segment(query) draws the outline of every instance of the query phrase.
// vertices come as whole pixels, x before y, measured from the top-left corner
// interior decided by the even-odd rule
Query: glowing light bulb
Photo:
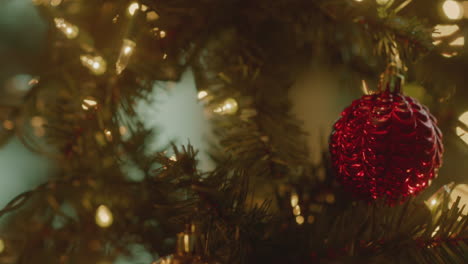
[[[190,243],[189,236],[188,234],[184,234],[183,241],[184,247],[184,251],[188,253],[190,252]]]
[[[144,12],[148,10],[148,6],[147,6],[143,4],[140,9],[140,10]]]
[[[214,109],[213,112],[220,114],[226,114],[231,115],[235,114],[238,110],[238,104],[236,100],[232,98],[227,98],[222,105]]]
[[[66,21],[65,19],[61,18],[54,18],[55,25],[57,29],[58,29],[69,39],[73,39],[77,37],[79,33],[79,31],[78,27]]]
[[[85,55],[81,55],[80,58],[82,65],[89,69],[94,75],[101,75],[105,73],[107,69],[107,64],[105,60],[100,56]]]
[[[5,241],[4,243],[3,239],[0,238],[0,254],[4,252],[5,250]]]
[[[168,55],[165,53],[164,52],[162,59],[163,57],[163,60],[167,59]]]
[[[167,34],[166,31],[162,30],[159,32],[159,35],[161,39],[166,37]]]
[[[454,57],[458,55],[458,52],[443,52],[442,54],[441,52],[441,56],[445,57],[446,58],[450,58]]]
[[[174,155],[173,155],[170,157],[168,158],[173,161],[177,161],[177,157]]]
[[[138,3],[137,2],[133,2],[129,5],[128,10],[129,13],[132,17],[140,7]]]
[[[301,215],[301,210],[299,205],[296,205],[293,209],[293,214],[296,216]]]
[[[300,216],[296,216],[296,218],[295,218],[298,225],[302,225],[303,224],[305,220],[303,216],[299,215]]]
[[[83,98],[82,106],[81,104],[82,109],[87,110],[92,109],[97,107],[97,102],[95,98],[89,96],[84,99]]]
[[[460,19],[463,15],[463,7],[459,2],[451,0],[448,0],[444,2],[442,6],[443,11],[447,18],[451,19],[452,20],[456,20]]]
[[[353,0],[356,2],[362,2],[364,0]]]
[[[95,220],[97,225],[103,228],[106,228],[111,226],[113,222],[113,217],[112,213],[108,207],[104,205],[100,205],[97,209],[96,211]]]
[[[292,195],[291,193],[291,205],[292,207],[296,207],[297,206],[299,201],[299,197],[298,197],[297,193],[293,193]]]
[[[432,199],[430,203],[432,205],[430,206],[435,206],[437,204],[437,200],[436,199]]]
[[[201,91],[199,91],[197,97],[200,101],[201,100],[207,97],[208,96],[208,92],[207,92],[203,90]]]
[[[112,132],[110,130],[106,129],[104,131],[104,135],[105,135],[107,140],[110,141],[112,141],[113,137],[112,136]]]
[[[464,46],[465,42],[465,38],[462,36],[457,38],[451,42],[450,43],[449,45],[452,46]]]
[[[129,39],[124,39],[120,54],[118,59],[116,63],[116,70],[117,74],[121,74],[123,71],[127,66],[133,53],[136,46],[135,42]]]

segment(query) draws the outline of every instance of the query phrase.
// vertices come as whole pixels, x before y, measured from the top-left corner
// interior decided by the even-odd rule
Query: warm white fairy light
[[[184,234],[183,241],[184,247],[184,251],[187,253],[191,252],[190,251],[190,241],[189,237],[190,238],[188,234]]]
[[[128,64],[136,46],[135,42],[129,39],[124,39],[120,54],[118,59],[116,63],[116,70],[117,74],[121,74]]]
[[[133,2],[129,5],[128,10],[129,13],[132,17],[140,7],[138,3],[137,2]]]
[[[77,37],[79,33],[79,31],[78,27],[66,21],[65,19],[61,18],[55,18],[54,20],[56,28],[60,30],[68,39],[73,39]]]
[[[105,228],[110,227],[113,223],[113,217],[112,213],[108,207],[104,205],[100,205],[97,209],[96,211],[95,220],[97,225],[103,228]]]
[[[161,38],[165,38],[167,34],[166,31],[162,30],[159,32],[160,39]]]
[[[173,155],[168,158],[173,161],[177,161],[177,159],[176,155]]]
[[[303,224],[305,220],[303,216],[301,215],[297,216],[295,217],[297,218],[295,218],[298,225],[302,225]]]
[[[163,60],[167,59],[168,56],[167,53],[164,53],[162,59],[163,57]]]
[[[208,92],[203,90],[201,91],[199,91],[197,96],[198,100],[201,100],[207,97],[208,96]]]
[[[454,57],[458,55],[458,52],[442,52],[441,55],[442,56],[446,58],[450,58]]]
[[[83,99],[82,104],[81,106],[83,110],[87,110],[91,109],[96,108],[98,103],[97,103],[96,99],[90,96]]]
[[[296,205],[293,209],[293,214],[296,216],[301,215],[301,209],[299,205]]]
[[[430,203],[431,206],[435,206],[437,204],[437,200],[435,198],[431,200]]]
[[[62,2],[62,0],[51,0],[50,3],[50,5],[54,7],[59,6]]]
[[[235,114],[238,110],[238,104],[236,100],[232,98],[228,98],[219,106],[214,109],[213,112],[219,114],[226,114],[231,115]]]
[[[451,0],[448,0],[444,2],[442,6],[442,9],[446,17],[452,20],[457,20],[463,17],[463,6],[459,2]]]
[[[297,193],[292,193],[291,196],[291,206],[293,207],[297,206],[299,201],[299,197],[298,197]]]
[[[101,75],[105,73],[107,69],[107,64],[105,60],[100,56],[85,55],[81,55],[80,58],[82,65],[89,69],[93,74],[97,75]]]
[[[106,129],[104,131],[104,135],[105,135],[107,140],[110,141],[112,141],[113,137],[112,136],[112,132],[110,130]]]
[[[451,46],[464,46],[465,42],[465,38],[462,36],[461,36],[457,38],[448,44]]]

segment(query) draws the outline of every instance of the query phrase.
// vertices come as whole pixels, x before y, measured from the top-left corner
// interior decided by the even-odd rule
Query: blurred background
[[[429,5],[424,1],[417,1],[404,12],[414,12],[426,17],[430,24],[434,26],[434,42],[436,49],[424,59],[410,66],[410,79],[405,88],[405,93],[416,98],[428,106],[439,119],[445,135],[446,153],[442,170],[431,188],[436,189],[452,181],[463,183],[468,181],[468,116],[467,60],[465,44],[466,26],[468,15],[468,2],[442,1],[431,1],[430,8],[421,8],[422,5]],[[54,168],[53,162],[45,156],[28,149],[14,133],[21,131],[12,120],[28,91],[37,80],[31,74],[36,67],[41,67],[41,57],[45,55],[43,48],[47,39],[47,25],[40,17],[31,0],[1,0],[0,16],[0,101],[0,208],[17,194],[44,181]],[[199,149],[202,169],[211,168],[206,152],[209,140],[213,140],[203,107],[198,101],[192,73],[186,72],[179,83],[165,82],[163,89],[153,95],[150,102],[141,102],[138,109],[147,126],[158,127],[160,132],[154,142],[154,149],[158,148],[170,141],[183,144],[189,142]],[[311,159],[318,162],[321,150],[326,146],[332,124],[338,117],[343,108],[362,95],[362,87],[346,88],[341,87],[340,76],[346,74],[346,69],[339,69],[332,67],[311,66],[310,71],[304,76],[299,76],[296,84],[290,95],[293,104],[294,113],[304,121],[304,128],[309,134],[309,144],[311,151]],[[42,125],[47,121],[32,117],[29,121],[37,137],[43,135]],[[58,5],[63,0],[50,0],[50,5]],[[432,86],[442,87],[430,93],[428,91]],[[411,77],[425,82],[412,82]]]

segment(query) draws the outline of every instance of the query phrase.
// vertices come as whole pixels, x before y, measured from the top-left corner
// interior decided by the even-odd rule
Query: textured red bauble
[[[336,170],[338,181],[358,198],[368,201],[384,198],[391,203],[400,201],[407,197],[415,195],[429,185],[432,179],[436,177],[438,169],[441,165],[443,152],[442,135],[437,125],[437,121],[427,108],[412,98],[396,92],[384,91],[376,94],[366,95],[355,101],[341,113],[341,117],[335,124],[330,140],[330,149],[333,166]]]

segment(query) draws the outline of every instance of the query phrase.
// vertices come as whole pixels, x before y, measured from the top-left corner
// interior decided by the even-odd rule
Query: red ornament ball
[[[337,177],[341,184],[358,198],[367,201],[384,198],[391,203],[401,201],[407,197],[415,195],[428,186],[432,179],[436,177],[442,162],[443,149],[441,132],[437,126],[437,121],[427,108],[412,98],[396,92],[384,91],[376,94],[366,95],[355,101],[341,113],[341,117],[335,124],[330,140],[330,148],[332,163],[337,173]]]

